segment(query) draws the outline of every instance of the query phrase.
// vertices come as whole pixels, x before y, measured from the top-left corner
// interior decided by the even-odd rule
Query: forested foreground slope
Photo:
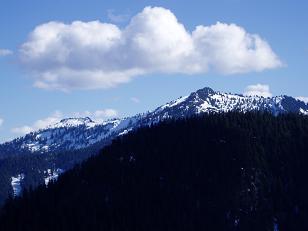
[[[43,183],[50,178],[68,170],[76,164],[97,153],[100,149],[109,144],[112,140],[133,130],[163,121],[168,120],[184,118],[200,115],[204,113],[251,112],[266,112],[275,115],[291,113],[304,115],[308,115],[308,104],[295,98],[286,95],[282,96],[267,97],[257,96],[246,96],[237,94],[215,91],[207,86],[188,95],[169,102],[158,107],[154,110],[135,115],[130,117],[118,118],[97,122],[88,117],[82,118],[67,118],[36,131],[31,132],[23,136],[6,143],[0,144],[0,207],[10,195],[18,195],[21,190],[31,187],[34,188],[38,185]]]
[[[47,230],[130,230],[134,231],[179,230],[281,230],[308,230],[308,117],[288,114],[275,117],[269,114],[247,113],[206,114],[205,115],[176,121],[166,121],[151,127],[141,128],[115,140],[98,155],[91,158],[60,176],[57,182],[25,192],[21,198],[10,199],[2,210],[0,217],[0,230]]]

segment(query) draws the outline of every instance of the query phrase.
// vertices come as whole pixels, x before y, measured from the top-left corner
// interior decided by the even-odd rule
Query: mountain
[[[270,98],[266,98],[258,96],[246,96],[215,91],[207,87],[197,91],[161,106],[152,111],[130,117],[107,120],[101,123],[96,122],[87,117],[85,118],[70,118],[64,119],[57,123],[49,126],[47,128],[32,132],[26,135],[0,145],[0,205],[8,195],[16,195],[21,192],[20,188],[35,187],[40,184],[47,182],[52,178],[56,178],[60,173],[71,168],[76,164],[89,157],[96,154],[101,148],[109,144],[115,138],[123,135],[138,128],[153,124],[170,119],[176,119],[198,115],[204,113],[224,113],[233,111],[246,113],[252,111],[259,111],[268,112],[276,116],[280,114],[291,113],[308,115],[308,105],[303,102],[288,96],[278,96]]]
[[[109,120],[98,124],[89,118],[71,118],[63,119],[58,123],[41,130],[33,132],[9,142],[0,145],[0,156],[30,152],[38,152],[42,153],[51,152],[59,152],[84,148],[106,139],[110,140],[118,136],[126,133],[136,128],[158,122],[167,119],[174,119],[191,116],[202,113],[218,113],[234,111],[244,112],[253,111],[266,111],[276,115],[283,113],[295,113],[308,115],[308,104],[288,96],[278,96],[269,98],[265,98],[260,96],[247,96],[218,92],[206,87],[190,94],[191,95],[183,97],[159,107],[153,111],[125,118]]]
[[[308,169],[308,117],[292,114],[283,114],[276,116],[266,113],[244,113],[231,112],[218,114],[204,114],[199,116],[177,120],[168,120],[149,127],[144,127],[114,139],[111,145],[106,146],[100,153],[61,175],[56,182],[49,183],[47,188],[43,184],[35,190],[27,190],[20,198],[10,199],[0,212],[0,231],[20,230],[24,231],[43,230],[101,230],[152,231],[177,230],[262,231],[268,230],[279,231],[308,230],[308,187],[307,183]]]

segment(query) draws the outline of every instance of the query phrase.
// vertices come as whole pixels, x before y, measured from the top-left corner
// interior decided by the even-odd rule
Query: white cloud
[[[295,98],[306,103],[307,105],[308,103],[308,97],[298,96],[300,97],[297,97]]]
[[[282,64],[267,42],[260,37],[259,35],[247,33],[244,29],[234,24],[227,24],[218,22],[214,25],[208,27],[202,26],[198,26],[192,34],[201,60],[208,64],[208,66],[219,72],[226,74],[244,73],[253,71],[257,71],[257,72],[273,68],[280,67]]]
[[[131,97],[130,100],[135,103],[140,103],[140,99],[136,97]]]
[[[94,116],[97,118],[108,118],[115,117],[119,114],[118,113],[116,110],[112,109],[106,109],[104,110],[99,110],[94,112]]]
[[[26,126],[16,127],[11,129],[11,132],[19,135],[24,135],[29,133],[35,130],[31,127],[29,126],[24,125]]]
[[[251,85],[247,86],[245,90],[244,95],[249,96],[257,96],[255,95],[266,97],[271,97],[272,95],[271,91],[270,93],[270,89],[269,85],[257,84],[255,85]]]
[[[118,116],[118,114],[117,110],[109,108],[107,109],[97,110],[93,112],[87,111],[81,112],[77,112],[73,113],[73,116],[76,117],[89,117],[93,119],[93,120],[97,122],[101,122],[107,119],[114,118]]]
[[[16,127],[11,129],[11,132],[21,135],[24,135],[33,131],[45,128],[50,125],[58,122],[63,118],[63,114],[59,111],[57,111],[50,115],[50,116],[43,119],[40,119],[35,122],[31,125],[25,125],[20,127]]]
[[[14,54],[12,53],[14,52],[8,49],[0,49],[0,58],[2,56],[6,56]]]
[[[129,19],[130,15],[126,13],[127,14],[116,14],[114,10],[113,9],[109,9],[107,12],[107,16],[111,22],[118,23],[126,22]]]
[[[217,23],[210,26],[197,26],[193,32],[188,32],[171,11],[160,7],[146,7],[143,11],[134,16],[126,27],[122,29],[113,24],[109,24],[98,21],[87,22],[75,21],[70,24],[65,24],[61,22],[51,22],[37,26],[31,33],[28,39],[22,46],[20,50],[20,59],[23,65],[31,72],[35,79],[34,85],[39,88],[64,90],[81,89],[110,88],[122,83],[129,82],[134,77],[151,73],[179,73],[188,74],[205,73],[211,70],[224,74],[232,74],[259,71],[280,67],[282,64],[267,42],[258,35],[247,33],[243,28],[233,24]]]
[[[4,119],[0,118],[0,127],[3,125],[4,121]]]
[[[21,135],[24,135],[33,131],[34,131],[45,128],[49,126],[59,122],[60,120],[64,118],[75,117],[92,117],[90,118],[97,122],[102,122],[102,121],[107,119],[116,117],[118,114],[117,110],[111,109],[106,109],[102,110],[98,110],[93,112],[88,111],[80,112],[75,112],[68,115],[64,115],[61,111],[56,111],[51,115],[43,119],[40,119],[36,121],[31,125],[25,125],[20,127],[16,127],[11,129],[11,132]],[[1,119],[0,122],[1,124]]]

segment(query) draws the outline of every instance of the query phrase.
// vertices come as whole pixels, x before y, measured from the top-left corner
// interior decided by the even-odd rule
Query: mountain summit
[[[189,117],[204,113],[223,113],[233,111],[246,113],[252,111],[270,112],[274,115],[292,112],[291,113],[308,115],[308,106],[307,104],[292,97],[286,96],[278,96],[269,98],[265,98],[260,96],[245,96],[238,94],[233,94],[214,91],[213,89],[207,87],[165,104],[152,111],[130,117],[113,119],[102,122],[95,122],[90,117],[80,118],[69,118],[63,119],[57,123],[40,130],[32,132],[26,135],[0,145],[0,205],[10,195],[17,195],[24,188],[41,184],[48,182],[52,179],[56,179],[59,174],[71,168],[76,164],[97,153],[100,149],[109,144],[115,138],[138,128],[157,123],[169,119],[176,119]]]
[[[2,156],[27,152],[38,152],[42,153],[51,152],[57,152],[84,148],[104,140],[111,140],[115,137],[122,135],[136,128],[158,122],[167,119],[174,119],[191,116],[202,113],[221,113],[233,111],[243,112],[256,111],[269,112],[275,115],[283,113],[294,113],[308,115],[308,104],[289,96],[278,96],[265,98],[261,96],[244,96],[240,94],[234,94],[215,91],[209,87],[205,87],[194,92],[187,96],[179,98],[159,107],[152,111],[130,117],[119,119],[113,119],[100,123],[94,122],[90,117],[80,118],[69,118],[61,120],[60,122],[38,131],[33,132],[9,142],[0,145],[0,152]]]

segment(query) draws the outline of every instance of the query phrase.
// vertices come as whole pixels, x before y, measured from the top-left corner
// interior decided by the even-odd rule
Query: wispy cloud
[[[73,113],[73,116],[76,117],[89,117],[93,119],[93,120],[97,122],[101,122],[107,119],[117,117],[118,115],[118,111],[114,109],[108,108],[109,109],[97,110],[93,112],[87,111],[81,112],[77,112]]]
[[[140,103],[140,99],[136,97],[131,97],[130,100],[135,103]]]
[[[129,20],[130,16],[128,13],[122,14],[116,14],[115,11],[116,10],[110,9],[107,11],[107,15],[110,21],[114,23],[121,23],[125,22]]]
[[[63,116],[62,112],[58,111],[55,111],[53,114],[45,118],[37,120],[33,124],[29,125],[26,125],[18,127],[12,128],[11,131],[12,132],[19,135],[23,135],[31,132],[37,130],[45,128],[50,125],[59,122]]]
[[[254,85],[251,85],[247,86],[244,92],[244,95],[249,96],[257,96],[270,97],[272,96],[272,92],[271,94],[269,85],[263,84],[258,84]]]
[[[0,58],[2,56],[6,56],[14,54],[12,53],[14,52],[8,49],[0,49]]]
[[[4,121],[4,119],[0,118],[0,127],[3,125]]]
[[[103,23],[99,21],[84,22],[80,21],[75,21],[70,24],[58,22],[51,22],[37,26],[31,33],[28,40],[22,46],[20,52],[21,62],[34,77],[35,81],[34,85],[39,88],[64,90],[83,89],[108,88],[131,81],[135,77],[152,73],[181,73],[190,75],[200,73],[206,73],[211,70],[225,75],[252,72],[257,72],[282,66],[281,62],[268,43],[258,35],[246,32],[244,28],[237,25],[218,22],[210,26],[199,25],[191,32],[184,27],[170,10],[160,7],[146,7],[143,11],[134,16],[123,30],[114,24]]]
[[[40,119],[36,121],[30,125],[26,125],[18,127],[13,128],[12,127],[11,132],[19,135],[24,135],[33,131],[34,131],[45,128],[51,125],[58,123],[61,119],[69,117],[91,117],[94,121],[99,122],[101,122],[107,119],[116,117],[119,113],[114,109],[105,109],[103,110],[97,110],[93,112],[88,111],[80,112],[74,112],[67,115],[66,115],[60,111],[56,111],[46,118]]]

